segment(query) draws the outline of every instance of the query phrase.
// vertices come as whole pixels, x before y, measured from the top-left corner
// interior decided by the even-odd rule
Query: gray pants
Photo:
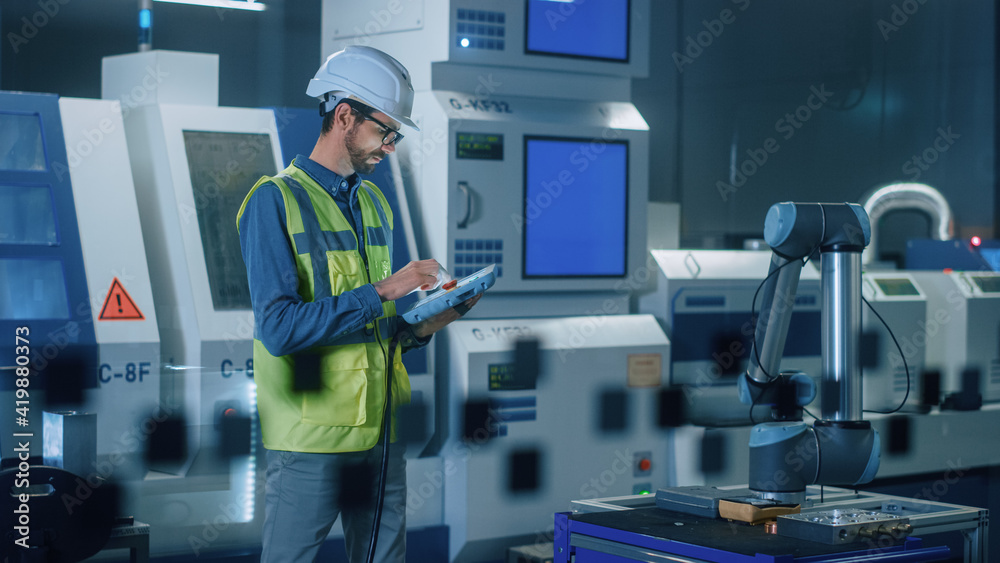
[[[364,562],[367,555],[374,514],[374,501],[368,507],[341,510],[338,504],[341,467],[368,462],[374,468],[373,489],[377,489],[382,447],[381,443],[371,450],[363,452],[328,454],[306,453],[268,450],[265,492],[265,516],[262,533],[263,549],[261,563],[313,562],[337,517],[342,514],[347,554],[351,562]],[[376,562],[405,562],[405,512],[392,509],[406,504],[405,444],[390,444],[385,496],[375,558]]]

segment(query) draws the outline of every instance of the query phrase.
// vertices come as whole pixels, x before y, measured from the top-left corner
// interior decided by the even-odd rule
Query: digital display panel
[[[46,164],[41,125],[39,116],[35,114],[24,114],[0,113],[0,169],[7,170],[32,171],[39,171],[46,170]]]
[[[503,135],[499,134],[464,133],[460,132],[456,134],[456,158],[463,159],[494,160],[503,160]]]
[[[608,141],[601,139],[580,139],[525,136],[525,192],[523,225],[523,277],[620,277],[626,275],[627,237],[628,141]]]
[[[983,293],[1000,293],[1000,276],[972,276],[973,280]]]
[[[489,391],[503,391],[536,390],[537,380],[536,374],[532,373],[518,374],[515,363],[504,363],[500,364],[488,364],[489,386]]]
[[[886,296],[918,296],[919,292],[912,282],[907,279],[884,279],[876,278],[875,282]]]
[[[622,62],[627,62],[629,55],[629,18],[630,8],[628,0],[528,0],[526,20],[526,53],[576,57]]]
[[[261,176],[274,176],[276,172],[270,136],[265,133],[247,133],[192,131],[184,130],[183,135],[195,205],[214,307],[216,311],[251,309],[251,303],[246,270],[241,251],[236,223],[236,216],[247,193]]]
[[[59,243],[56,227],[54,204],[50,186],[20,186],[0,185],[0,245],[40,245],[53,246]]]
[[[64,269],[61,261],[50,259],[22,259],[0,258],[0,297],[0,320],[22,320],[65,319],[69,318],[68,296],[65,281]]]

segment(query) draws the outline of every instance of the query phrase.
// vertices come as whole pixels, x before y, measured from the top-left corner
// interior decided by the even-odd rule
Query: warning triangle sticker
[[[121,284],[119,280],[115,277],[112,284],[100,314],[99,320],[145,320],[145,318]]]

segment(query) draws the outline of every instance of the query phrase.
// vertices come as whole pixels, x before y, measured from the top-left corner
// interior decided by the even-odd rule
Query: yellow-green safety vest
[[[256,336],[253,343],[254,376],[263,444],[267,449],[316,453],[350,452],[371,449],[380,438],[385,402],[386,362],[390,341],[396,330],[397,317],[394,301],[383,302],[383,315],[360,330],[343,334],[333,345],[315,347],[306,351],[284,356],[272,356]],[[367,268],[358,249],[359,238],[331,195],[293,163],[276,177],[262,177],[249,192],[238,213],[237,224],[254,192],[263,184],[271,182],[278,187],[284,200],[286,227],[297,267],[299,294],[305,302],[312,302],[380,281],[391,274],[393,216],[385,197],[374,184],[364,181],[357,191],[363,224],[360,229],[364,240]],[[410,381],[401,359],[401,346],[396,346],[392,390],[393,409],[410,401]],[[297,363],[300,369],[318,369],[321,383],[320,391],[296,392],[293,387]],[[396,419],[392,416],[392,436],[395,441]]]

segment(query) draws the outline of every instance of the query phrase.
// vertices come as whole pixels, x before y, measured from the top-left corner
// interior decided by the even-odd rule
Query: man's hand
[[[416,288],[427,289],[435,285],[440,265],[436,260],[431,259],[416,261],[412,261],[395,273],[373,285],[383,302],[396,300],[406,295]]]
[[[458,319],[476,304],[483,295],[479,294],[454,307],[449,308],[435,316],[412,326],[413,333],[417,338],[424,339],[443,328],[450,323]],[[455,309],[465,309],[461,311]]]

